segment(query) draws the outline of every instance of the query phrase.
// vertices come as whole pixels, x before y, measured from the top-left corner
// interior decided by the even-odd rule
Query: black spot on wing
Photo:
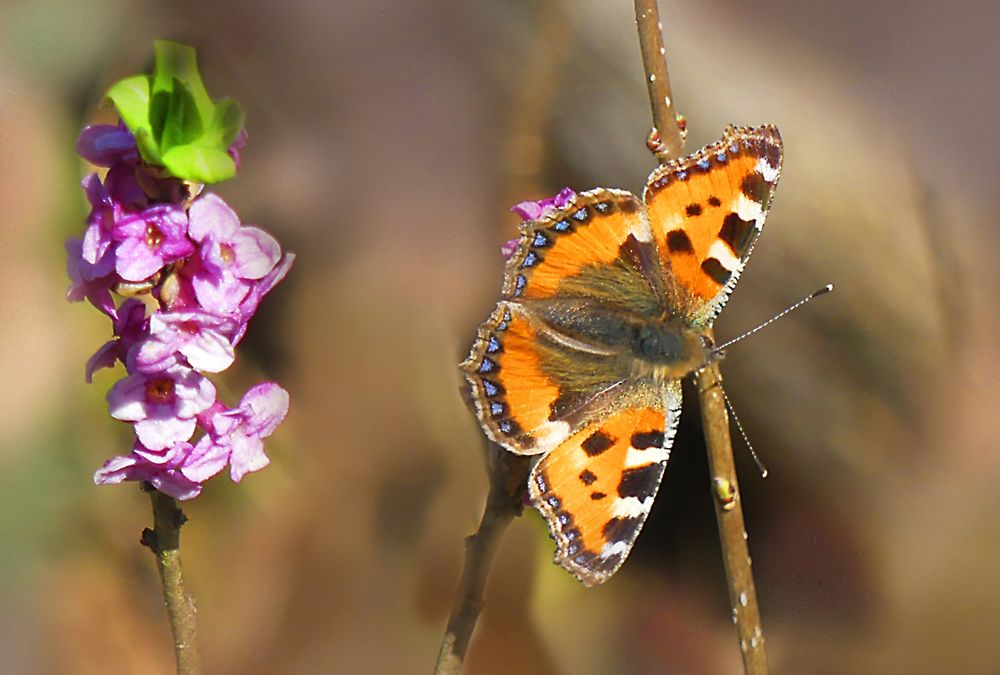
[[[579,478],[583,484],[588,486],[597,481],[597,477],[594,473],[587,469],[585,469],[579,474]]]
[[[712,195],[707,200],[708,204],[714,207],[721,206],[721,200],[716,196]]]
[[[636,213],[639,209],[640,205],[637,200],[630,196],[630,197],[623,199],[618,205],[620,209],[623,213],[630,214]]]
[[[672,230],[667,233],[666,241],[669,251],[673,253],[694,253],[694,249],[691,241],[687,233],[682,230]]]
[[[626,469],[623,473],[618,488],[618,493],[621,498],[634,497],[643,499],[653,494],[658,484],[663,469],[660,463],[652,463],[643,467]]]
[[[690,217],[698,216],[702,214],[702,208],[700,204],[696,203],[692,203],[687,206],[685,210],[686,215]]]
[[[634,433],[631,438],[631,446],[637,450],[645,450],[651,448],[658,448],[662,447],[664,440],[664,432],[655,430],[654,431]]]
[[[746,175],[741,182],[741,190],[748,199],[763,205],[766,200],[770,190],[771,189],[761,173],[755,171]]]
[[[724,267],[718,259],[712,257],[703,261],[700,268],[711,278],[720,285],[725,285],[731,276],[731,271]]]
[[[607,497],[607,493],[595,491],[590,494],[590,498],[595,501],[602,500]]]
[[[603,431],[599,429],[581,443],[581,448],[591,457],[599,455],[611,448],[615,444],[615,439]]]
[[[609,520],[604,526],[602,532],[604,536],[609,542],[624,541],[633,540],[637,532],[642,526],[642,519],[633,517],[621,518],[616,517]]]
[[[754,222],[741,219],[736,212],[730,212],[724,219],[718,235],[729,247],[737,257],[741,258],[745,255],[757,232]]]

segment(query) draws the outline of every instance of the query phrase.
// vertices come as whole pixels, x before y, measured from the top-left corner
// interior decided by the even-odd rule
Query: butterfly
[[[782,167],[782,142],[775,126],[730,127],[721,139],[688,156],[660,166],[648,178],[641,201],[628,191],[600,188],[581,193],[553,212],[522,224],[517,249],[506,265],[501,300],[480,328],[468,358],[462,364],[479,421],[488,438],[514,453],[540,456],[529,476],[531,504],[542,514],[557,545],[555,560],[589,587],[604,582],[616,572],[627,557],[653,504],[669,455],[681,411],[681,379],[720,358],[706,333],[727,301],[762,229]]]

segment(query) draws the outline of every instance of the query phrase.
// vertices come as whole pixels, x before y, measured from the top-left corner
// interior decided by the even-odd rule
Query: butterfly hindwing
[[[469,357],[462,365],[474,399],[477,416],[490,439],[519,454],[535,454],[547,452],[564,442],[573,432],[623,395],[629,379],[628,364],[621,355],[610,350],[602,350],[556,332],[535,313],[519,303],[501,301],[492,315],[480,328],[478,338]]]
[[[708,327],[723,307],[743,268],[764,223],[781,170],[782,144],[777,129],[772,126],[755,127],[729,127],[722,139],[687,157],[661,166],[650,175],[644,192],[652,233],[666,274],[670,306],[682,314],[694,330]]]
[[[543,515],[557,544],[556,561],[589,587],[604,582],[621,566],[628,554],[650,510],[666,465],[681,410],[681,382],[675,379],[662,387],[658,402],[621,408],[605,418],[578,431],[540,461],[532,471],[529,486],[532,503]]]

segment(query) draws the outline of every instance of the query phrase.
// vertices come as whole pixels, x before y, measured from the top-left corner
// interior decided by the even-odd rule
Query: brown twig
[[[516,516],[521,515],[533,457],[512,454],[491,442],[489,449],[488,471],[490,478],[490,490],[479,527],[476,533],[466,539],[464,569],[439,654],[435,675],[456,675],[461,672],[472,633],[484,604],[483,595],[490,567],[504,532]]]
[[[665,56],[658,6],[656,0],[635,0],[635,9],[639,40],[645,72],[648,91],[652,106],[653,126],[659,137],[659,149],[656,153],[661,162],[681,156],[683,152],[684,141],[678,124],[671,91]]]
[[[198,675],[202,672],[197,637],[197,620],[195,603],[185,590],[184,585],[179,546],[180,527],[186,522],[186,517],[174,499],[143,483],[144,488],[150,493],[155,527],[143,530],[142,541],[155,555],[163,589],[163,596],[173,636],[177,671],[178,675]]]
[[[761,621],[748,547],[748,540],[741,504],[741,496],[736,475],[729,429],[729,422],[722,391],[722,378],[717,362],[699,372],[697,380],[702,423],[707,448],[716,515],[722,548],[733,619],[737,630],[745,674],[751,675],[766,675],[768,671]]]
[[[712,488],[733,618],[737,630],[745,674],[766,675],[768,670],[759,610],[753,577],[729,430],[728,417],[722,393],[722,378],[717,362],[698,372],[698,387],[702,422],[712,479]],[[635,0],[635,10],[641,49],[655,125],[659,132],[660,146],[657,156],[661,163],[683,155],[683,140],[676,119],[670,88],[656,0]]]

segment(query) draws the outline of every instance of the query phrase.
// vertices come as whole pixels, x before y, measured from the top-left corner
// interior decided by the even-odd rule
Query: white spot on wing
[[[640,450],[630,447],[627,452],[624,462],[625,468],[637,468],[646,466],[652,463],[664,462],[669,459],[670,452],[669,448],[648,448],[644,450]]]
[[[610,542],[606,544],[600,554],[600,557],[606,559],[616,555],[620,555],[625,556],[628,552],[630,547],[629,544],[624,541],[616,541],[614,542]]]
[[[547,421],[532,431],[532,433],[535,437],[537,446],[544,452],[555,448],[567,439],[570,434],[570,425],[564,421]]]
[[[778,178],[779,172],[777,168],[770,165],[765,158],[761,158],[756,162],[755,170],[763,176],[764,180],[770,183],[774,183]]]
[[[739,259],[734,255],[732,251],[726,243],[720,240],[715,240],[709,249],[708,256],[716,258],[725,268],[731,272],[736,271],[739,267]]]
[[[615,517],[624,518],[634,518],[644,516],[648,514],[652,506],[654,499],[653,497],[648,497],[644,500],[640,500],[636,497],[625,497],[616,501],[612,509],[612,513]]]
[[[763,222],[763,212],[760,204],[748,198],[741,192],[733,203],[731,207],[737,214],[740,218],[746,221],[755,221],[758,230],[762,228]]]
[[[635,236],[638,241],[648,243],[652,241],[652,234],[651,227],[642,209],[637,214],[628,217],[628,222],[630,233]]]

